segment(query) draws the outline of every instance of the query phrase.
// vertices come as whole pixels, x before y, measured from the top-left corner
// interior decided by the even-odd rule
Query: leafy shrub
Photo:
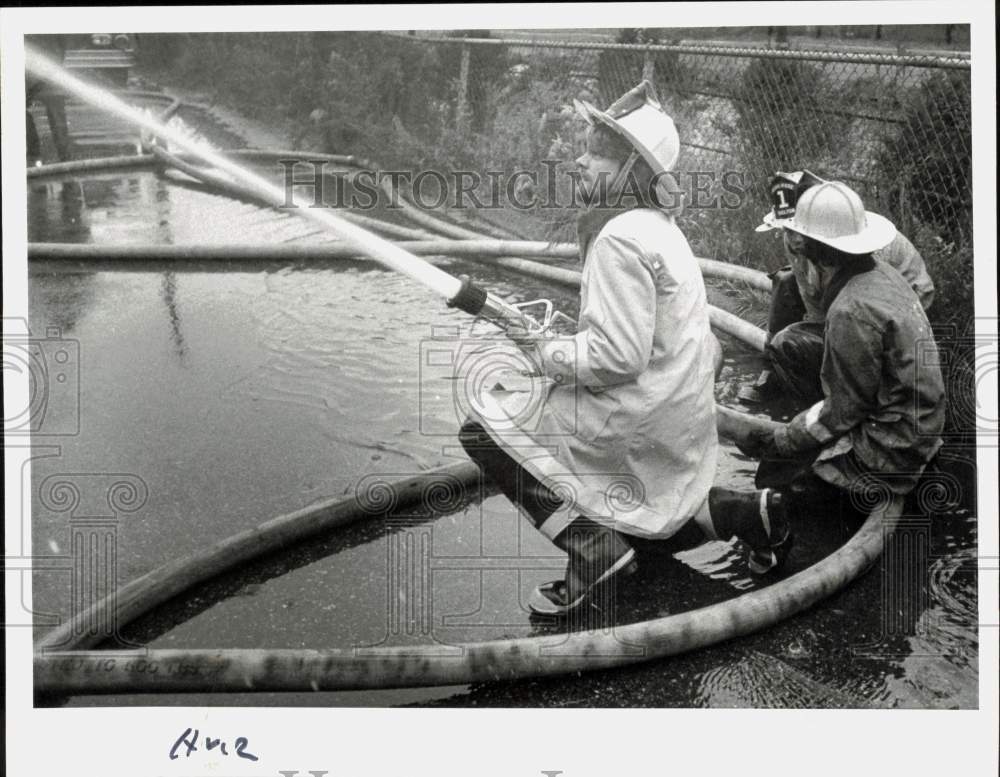
[[[644,51],[601,50],[598,59],[598,76],[602,105],[597,107],[605,108],[625,92],[639,83],[642,79],[645,61]],[[671,85],[683,81],[679,55],[675,52],[660,52],[653,53],[654,82],[659,92],[664,93],[671,90]],[[616,43],[633,44],[659,44],[671,42],[673,31],[655,28],[623,28],[616,38]]]
[[[494,93],[503,82],[509,68],[507,47],[502,45],[472,45],[469,50],[468,89],[466,96],[468,106],[470,126],[473,131],[482,131],[492,117],[491,111],[494,106]],[[460,75],[462,46],[455,44],[441,47],[441,72],[447,78],[458,81]],[[448,32],[448,37],[487,39],[492,37],[490,30],[457,30]]]
[[[970,241],[972,232],[971,155],[971,102],[969,76],[965,71],[938,72],[922,82],[909,96],[904,109],[902,127],[899,133],[887,142],[876,158],[884,179],[889,182],[888,207],[893,217],[904,229],[911,228],[915,220],[929,227],[946,242],[961,245]]]
[[[936,241],[925,241],[924,245],[937,243],[936,247],[922,251],[928,271],[935,285],[935,301],[929,312],[930,321],[937,325],[947,325],[961,334],[968,332],[974,318],[974,292],[973,285],[974,263],[971,243],[958,248]]]
[[[822,112],[824,101],[822,74],[818,68],[798,60],[759,58],[752,61],[743,72],[736,108],[738,113],[737,130],[743,144],[742,152],[748,163],[748,169],[767,170],[769,174],[801,159],[815,159],[825,151],[837,128],[828,114]]]
[[[973,255],[971,245],[967,244],[957,248],[938,239],[922,241],[935,247],[922,251],[929,272],[935,284],[935,300],[928,313],[937,341],[948,400],[945,428],[950,437],[962,436],[971,444],[975,442],[977,403],[976,399],[977,381],[982,376],[976,374],[977,364],[976,342],[974,336],[974,323]]]

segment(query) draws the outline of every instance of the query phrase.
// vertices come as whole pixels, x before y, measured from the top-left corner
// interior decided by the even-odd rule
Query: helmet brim
[[[868,254],[886,247],[895,239],[897,232],[896,228],[887,218],[866,210],[866,227],[857,234],[840,237],[828,237],[815,234],[796,226],[793,218],[786,221],[783,226],[807,237],[830,246],[845,253],[859,255]]]
[[[765,232],[783,228],[789,225],[792,219],[778,219],[774,217],[773,211],[770,211],[763,215],[763,223],[754,228],[756,232]]]
[[[607,127],[627,141],[632,148],[646,161],[654,174],[666,173],[672,170],[677,160],[677,152],[668,166],[655,155],[644,143],[617,120],[604,111],[599,110],[589,102],[573,99],[574,107],[578,114],[591,126],[599,123]]]

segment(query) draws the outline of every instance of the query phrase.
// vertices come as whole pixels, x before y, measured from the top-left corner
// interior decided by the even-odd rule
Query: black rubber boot
[[[475,420],[467,419],[459,432],[459,440],[468,455],[481,467],[485,474],[502,492],[505,496],[524,510],[536,527],[541,526],[561,505],[561,499],[524,469],[496,444],[482,426]]]
[[[579,517],[571,522],[554,540],[556,545],[567,553],[568,560],[565,579],[544,584],[535,589],[529,601],[529,607],[535,614],[565,616],[591,603],[596,595],[608,591],[614,581],[637,571],[636,552],[623,535],[586,517]]]
[[[788,523],[784,501],[780,493],[770,489],[743,491],[714,487],[709,491],[709,511],[713,527],[719,538],[724,539],[736,537],[751,547],[748,562],[752,574],[762,575],[777,569],[784,563],[790,550],[793,538]]]
[[[458,438],[468,454],[511,501],[520,506],[534,525],[569,555],[565,578],[539,586],[533,593],[529,603],[530,610],[538,614],[563,616],[580,610],[598,594],[612,592],[611,581],[636,571],[635,551],[623,535],[589,518],[577,517],[560,530],[556,527],[546,532],[546,521],[563,505],[560,497],[522,468],[496,444],[477,421],[470,419],[462,427]]]

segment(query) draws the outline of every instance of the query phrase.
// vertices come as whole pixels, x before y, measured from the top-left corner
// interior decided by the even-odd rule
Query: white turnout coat
[[[583,268],[580,315],[577,335],[543,342],[539,350],[547,387],[535,412],[526,411],[524,394],[497,392],[484,397],[479,420],[500,447],[563,500],[563,506],[539,528],[552,538],[572,519],[581,514],[603,521],[623,533],[650,538],[668,538],[695,514],[707,497],[715,475],[718,449],[714,397],[714,364],[719,345],[711,331],[701,270],[684,236],[670,217],[651,209],[634,209],[612,217],[590,243]]]

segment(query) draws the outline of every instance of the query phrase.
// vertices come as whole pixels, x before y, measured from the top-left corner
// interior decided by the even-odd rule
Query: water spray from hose
[[[333,232],[351,247],[386,267],[410,278],[446,299],[449,305],[490,321],[505,331],[542,332],[546,326],[521,310],[519,306],[508,303],[474,284],[468,279],[457,278],[396,245],[324,209],[305,207],[296,203],[293,192],[288,192],[196,141],[174,127],[167,126],[150,115],[127,104],[115,96],[68,73],[30,46],[26,45],[26,68],[35,75],[57,85],[67,92],[97,108],[138,126],[140,130],[168,143],[230,176],[262,200],[279,209],[286,209]]]

